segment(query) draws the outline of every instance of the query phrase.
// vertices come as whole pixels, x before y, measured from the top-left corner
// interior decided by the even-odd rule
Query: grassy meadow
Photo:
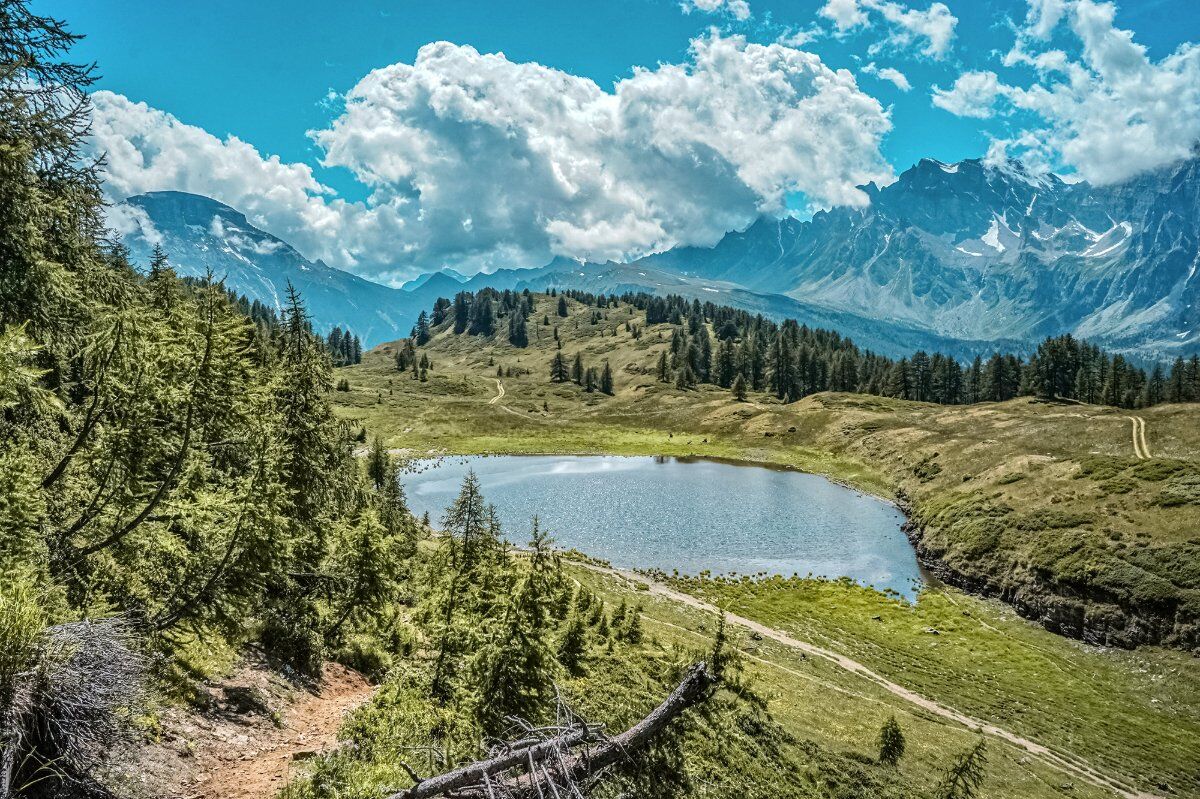
[[[558,318],[550,300],[539,296],[526,349],[513,348],[501,334],[485,339],[440,330],[421,351],[433,361],[425,381],[395,368],[396,344],[380,346],[365,355],[361,364],[337,370],[349,390],[335,393],[336,410],[405,455],[556,453],[699,456],[785,465],[822,474],[866,492],[904,499],[923,531],[924,552],[1017,604],[1051,594],[1066,619],[1076,612],[1106,613],[1118,603],[1149,613],[1170,605],[1196,618],[1200,583],[1200,406],[1167,405],[1141,410],[1152,460],[1138,459],[1133,445],[1131,411],[1025,398],[967,406],[938,406],[864,395],[818,394],[789,405],[753,392],[744,403],[713,385],[686,391],[656,380],[655,363],[670,340],[670,325],[645,325],[643,314],[624,304],[594,323],[591,310],[571,300],[569,317]],[[1194,656],[1176,650],[1144,646],[1133,651],[1099,647],[1053,634],[1019,617],[1011,606],[941,585],[930,586],[912,606],[842,581],[670,579],[671,585],[739,614],[855,658],[880,674],[936,701],[1044,744],[1133,788],[1164,796],[1200,795],[1200,669]],[[916,786],[972,742],[975,733],[910,706],[867,681],[774,642],[742,638],[749,668],[782,726],[796,738],[866,758],[884,717],[896,713],[913,747],[900,772]],[[994,742],[985,796],[1100,796],[1112,794],[1062,773],[1007,743]],[[713,617],[643,592],[648,631],[663,644],[682,645],[712,631]],[[616,389],[612,397],[549,381],[549,364],[560,342],[568,362],[579,352],[586,366],[611,365]],[[628,582],[581,569],[579,579],[615,600],[635,589]]]

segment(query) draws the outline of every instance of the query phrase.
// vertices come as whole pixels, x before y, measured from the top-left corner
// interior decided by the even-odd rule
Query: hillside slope
[[[833,476],[907,503],[913,522],[912,536],[922,560],[946,579],[981,593],[997,595],[1050,629],[1096,643],[1126,646],[1163,642],[1190,648],[1200,647],[1200,461],[1200,406],[1160,406],[1136,412],[1145,422],[1153,459],[1140,460],[1133,448],[1128,410],[1023,399],[966,406],[941,406],[860,395],[820,394],[789,405],[757,393],[739,404],[728,391],[711,388],[683,391],[655,379],[657,359],[671,339],[671,325],[646,325],[644,314],[625,304],[600,318],[572,301],[568,319],[552,318],[568,360],[578,351],[587,366],[609,362],[615,377],[615,397],[585,392],[573,383],[551,384],[548,364],[557,350],[552,327],[530,324],[528,349],[513,348],[502,336],[483,338],[441,330],[424,350],[435,365],[425,383],[395,371],[393,343],[368,354],[362,366],[344,372],[353,390],[337,397],[341,414],[359,418],[397,447],[456,452],[606,452],[618,454],[707,455],[787,464]],[[503,372],[504,397],[494,404],[498,369]],[[551,307],[547,297],[538,297],[535,319]],[[625,328],[630,321],[644,332],[635,340]]]
[[[289,281],[300,293],[319,333],[336,326],[353,331],[368,346],[407,334],[420,308],[428,304],[425,294],[409,294],[305,258],[288,243],[252,225],[241,212],[209,198],[184,192],[164,191],[134,196],[123,202],[140,224],[123,238],[134,264],[147,267],[154,243],[160,243],[179,275],[203,278],[209,271],[218,279],[223,279],[227,288],[258,300],[280,312],[284,309]]]

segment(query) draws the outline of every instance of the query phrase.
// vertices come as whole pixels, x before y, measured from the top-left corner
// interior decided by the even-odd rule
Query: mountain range
[[[763,218],[710,248],[681,247],[626,263],[584,263],[561,257],[538,269],[505,269],[469,277],[448,269],[432,271],[393,289],[303,257],[294,247],[251,224],[243,214],[210,198],[178,192],[153,192],[123,201],[149,219],[154,233],[138,232],[125,238],[135,263],[148,264],[153,239],[161,243],[180,274],[222,276],[229,288],[279,308],[288,280],[301,292],[319,330],[337,325],[354,331],[368,346],[407,335],[420,310],[429,308],[437,297],[485,287],[521,289],[574,288],[607,293],[633,291],[679,294],[837,330],[864,346],[894,357],[921,348],[967,357],[996,349],[1023,350],[1044,336],[1069,332],[1146,361],[1200,351],[1200,282],[1194,279],[1200,260],[1200,153],[1184,162],[1111,186],[1069,183],[1052,174],[1035,174],[1016,162],[990,164],[978,159],[951,164],[923,159],[887,187],[865,186],[871,204],[861,209],[840,208],[818,213],[808,220]]]

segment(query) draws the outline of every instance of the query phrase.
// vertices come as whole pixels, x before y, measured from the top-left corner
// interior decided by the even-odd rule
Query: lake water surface
[[[574,548],[622,567],[656,568],[693,575],[705,570],[715,573],[845,576],[881,590],[887,587],[912,600],[920,577],[914,553],[900,527],[905,517],[891,504],[816,476],[795,471],[694,459],[602,456],[495,456],[450,458],[415,465],[424,470],[403,477],[411,509],[418,515],[427,511],[435,524],[458,493],[462,479],[469,468],[478,475],[486,501],[495,504],[508,540],[524,544],[535,512],[560,548]]]

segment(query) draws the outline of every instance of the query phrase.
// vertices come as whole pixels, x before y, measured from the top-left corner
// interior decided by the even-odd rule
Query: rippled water
[[[914,552],[901,529],[903,515],[892,505],[817,476],[794,471],[693,459],[601,456],[506,456],[457,458],[417,465],[425,470],[404,476],[410,507],[419,515],[427,510],[436,522],[456,496],[467,469],[475,469],[487,500],[496,506],[509,541],[525,542],[535,512],[561,548],[576,548],[621,567],[656,568],[693,575],[705,570],[715,573],[845,576],[881,590],[887,587],[912,600],[920,578]]]

